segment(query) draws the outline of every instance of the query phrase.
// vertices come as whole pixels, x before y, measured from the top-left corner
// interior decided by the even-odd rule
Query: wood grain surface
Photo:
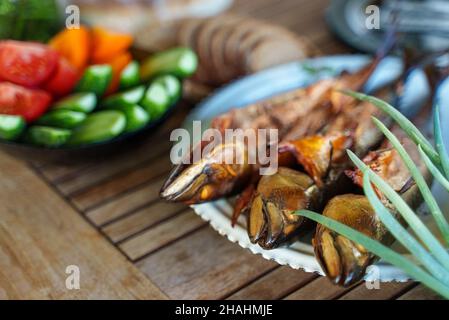
[[[157,299],[162,299],[166,296],[146,277],[110,244],[98,231],[93,228],[65,201],[29,168],[25,164],[2,153],[0,157],[0,171],[2,175],[0,181],[0,217],[0,298],[5,299]],[[66,268],[71,265],[78,266],[80,273],[80,290],[69,290],[66,286]]]
[[[126,147],[115,154],[84,159],[74,162],[66,158],[57,158],[47,161],[29,159],[27,165],[0,152],[0,200],[2,204],[0,211],[0,298],[48,298],[52,299],[93,298],[149,299],[154,298],[194,299],[434,299],[439,297],[415,282],[381,284],[379,289],[370,290],[362,283],[350,288],[342,288],[331,284],[326,278],[278,265],[246,250],[222,237],[184,205],[164,203],[158,199],[158,191],[170,167],[168,156],[170,131],[180,125],[191,106],[183,104],[162,127],[138,144]],[[280,24],[301,35],[307,36],[324,54],[350,53],[353,51],[335,39],[326,27],[323,15],[329,0],[236,0],[230,11]],[[81,290],[70,291],[65,288],[65,267],[70,264],[77,264],[81,270]]]

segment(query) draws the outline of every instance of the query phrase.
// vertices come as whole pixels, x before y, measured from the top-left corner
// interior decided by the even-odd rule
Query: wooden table
[[[149,299],[154,298],[197,299],[427,299],[436,298],[435,294],[414,282],[381,284],[380,290],[368,290],[363,283],[349,289],[332,285],[326,278],[281,266],[255,255],[222,237],[184,205],[164,203],[158,199],[158,190],[170,167],[168,156],[170,145],[168,136],[171,129],[179,125],[189,108],[184,105],[171,120],[145,141],[105,157],[89,158],[73,163],[70,159],[58,158],[47,161],[30,160],[24,163],[2,152],[0,156],[0,285],[0,298],[42,298],[46,299],[99,298]],[[237,0],[232,11],[276,22],[307,36],[326,54],[346,53],[352,51],[331,37],[322,17],[328,1],[324,0]],[[65,285],[66,275],[65,270],[68,265],[77,265],[80,270],[80,290],[68,290]]]

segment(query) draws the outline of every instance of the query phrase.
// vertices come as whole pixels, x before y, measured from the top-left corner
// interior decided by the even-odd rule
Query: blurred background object
[[[243,16],[226,14],[221,13],[232,5],[232,0],[109,0],[74,0],[69,2],[80,7],[82,21],[91,25],[98,25],[118,31],[135,34],[135,46],[150,51],[155,52],[177,46],[186,46],[192,48],[199,57],[199,68],[192,82],[186,85],[186,95],[194,100],[201,99],[213,89],[240,77],[280,64],[312,56],[317,52],[308,40],[280,26]]]
[[[233,4],[234,0],[52,0],[0,0],[1,30],[1,38],[46,41],[64,25],[65,9],[69,4],[79,6],[81,23],[92,26],[100,26],[114,31],[130,33],[135,36],[134,46],[152,52],[156,52],[178,46],[186,46],[194,50],[199,58],[199,67],[193,79],[188,81],[185,92],[187,97],[194,101],[202,99],[214,89],[241,77],[279,64],[302,59],[316,55],[317,50],[307,39],[281,26],[242,15],[222,13]]]
[[[137,45],[149,50],[156,48],[163,49],[174,46],[187,46],[197,53],[199,60],[199,67],[193,79],[197,86],[192,86],[196,93],[202,92],[207,93],[215,88],[248,74],[257,72],[279,64],[300,60],[316,55],[318,51],[307,38],[296,34],[283,27],[261,20],[233,14],[223,14],[210,18],[189,18],[180,20],[167,26],[163,31],[167,36],[159,36],[165,40],[160,43],[155,35],[159,31],[149,32],[143,29],[137,36]]]
[[[55,0],[0,0],[0,39],[30,40],[39,41],[45,41],[49,39],[51,35],[57,32],[62,27],[62,22],[60,8]]]
[[[132,0],[79,0],[67,1],[63,1],[78,5],[82,13],[82,19],[85,23],[98,25],[118,31],[134,33],[144,28],[155,28],[166,22],[189,17],[203,17],[215,15],[225,10],[232,4],[232,0]]]
[[[347,0],[332,0],[330,7],[328,8],[326,17],[330,28],[337,36],[349,45],[361,51],[373,53],[382,41],[384,32],[388,27],[391,15],[396,10],[398,14],[398,31],[406,36],[401,37],[402,45],[414,47],[424,51],[432,51],[443,50],[449,48],[449,1],[435,0]],[[369,15],[377,13],[366,8],[371,5],[376,5],[379,9],[379,29],[373,29],[367,28],[366,22]]]

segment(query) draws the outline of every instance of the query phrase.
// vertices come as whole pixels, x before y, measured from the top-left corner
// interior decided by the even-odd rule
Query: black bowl
[[[83,160],[101,155],[103,156],[109,154],[117,153],[129,144],[138,143],[158,128],[173,112],[179,103],[175,103],[167,109],[165,113],[161,117],[142,128],[136,131],[122,134],[112,139],[94,143],[76,146],[65,146],[54,148],[33,145],[23,142],[0,140],[0,149],[14,156],[27,160],[39,160],[43,161],[52,159],[65,158],[75,162],[79,160]]]

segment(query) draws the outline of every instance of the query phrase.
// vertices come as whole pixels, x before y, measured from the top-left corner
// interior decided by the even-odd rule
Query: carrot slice
[[[107,30],[101,27],[93,27],[92,30],[92,39],[93,43],[92,62],[94,63],[98,63],[110,60],[114,57],[125,51],[127,51],[132,44],[133,38],[130,34],[118,33]]]
[[[90,33],[87,27],[82,26],[78,29],[65,29],[57,34],[49,41],[49,45],[57,51],[62,56],[72,65],[78,70],[81,71],[87,64],[89,59],[90,51]]]
[[[128,52],[124,52],[106,61],[101,61],[100,63],[108,64],[111,65],[113,73],[112,79],[110,84],[106,92],[106,95],[110,94],[116,91],[117,91],[118,87],[119,87],[120,77],[121,73],[124,69],[132,60],[132,55]]]

